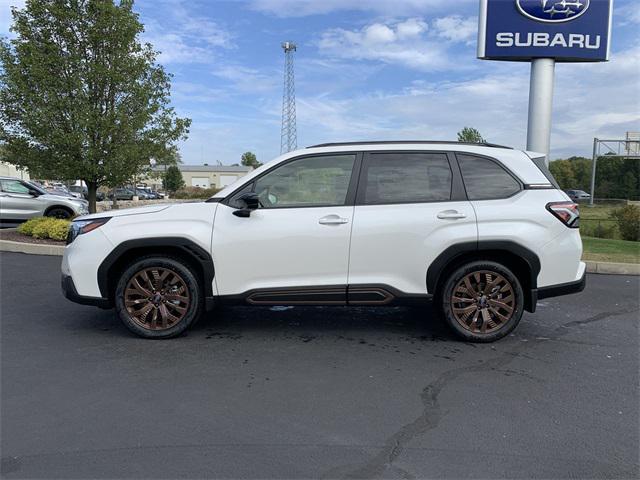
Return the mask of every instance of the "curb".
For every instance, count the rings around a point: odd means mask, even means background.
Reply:
[[[56,245],[34,244],[5,240],[0,240],[0,251],[39,255],[62,256],[64,253],[65,246]]]
[[[604,274],[627,275],[640,275],[640,264],[620,263],[586,261],[586,271],[589,273]]]

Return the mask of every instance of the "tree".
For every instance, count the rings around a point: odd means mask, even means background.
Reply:
[[[458,137],[458,141],[462,142],[473,143],[484,143],[485,139],[483,138],[478,130],[472,127],[465,127],[460,131],[459,131],[457,135]]]
[[[184,188],[185,184],[181,172],[177,166],[173,165],[168,167],[164,175],[163,180],[163,187],[167,192],[174,193],[182,188]]]
[[[91,211],[95,211],[96,190],[101,185],[114,187],[125,183],[148,167],[150,158],[165,158],[174,149],[175,142],[186,138],[191,121],[186,118],[178,118],[170,104],[170,77],[156,61],[157,54],[149,44],[141,44],[139,36],[144,29],[132,9],[133,0],[97,0],[69,1],[29,0],[23,10],[12,8],[14,40],[0,40],[0,142],[4,143],[10,162],[29,169],[32,176],[65,180],[82,179],[87,185]]]
[[[246,166],[254,168],[254,169],[259,167],[263,164],[256,160],[257,159],[255,154],[249,151],[244,153],[243,153],[241,157],[241,165]]]

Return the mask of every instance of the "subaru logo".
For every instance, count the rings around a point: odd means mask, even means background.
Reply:
[[[534,20],[543,22],[554,23],[566,22],[577,18],[586,12],[590,4],[590,0],[516,0],[516,4],[519,11],[525,16]]]

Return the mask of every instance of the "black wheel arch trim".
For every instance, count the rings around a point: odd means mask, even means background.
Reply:
[[[470,253],[477,253],[493,251],[506,251],[522,259],[527,263],[529,272],[528,285],[528,289],[523,288],[525,297],[525,309],[529,311],[535,311],[535,299],[533,294],[537,288],[537,278],[541,268],[539,257],[533,252],[527,248],[513,241],[504,241],[497,240],[493,241],[487,241],[465,242],[452,245],[446,249],[432,262],[427,271],[427,292],[434,293],[440,281],[440,277],[447,267],[453,261],[465,254]]]
[[[213,260],[210,254],[203,248],[191,240],[181,237],[151,237],[153,238],[136,239],[123,242],[116,246],[104,260],[100,265],[97,272],[99,289],[103,298],[109,298],[109,271],[123,255],[132,250],[142,248],[149,247],[160,248],[165,247],[178,248],[201,268],[204,278],[204,283],[203,287],[205,300],[208,306],[213,295],[212,283],[215,275]]]

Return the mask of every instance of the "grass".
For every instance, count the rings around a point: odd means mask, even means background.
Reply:
[[[590,207],[586,204],[580,204],[580,215],[581,219],[592,220],[608,220],[613,219],[612,214],[613,210],[620,207],[608,205],[597,205]]]
[[[583,245],[583,260],[624,263],[640,263],[640,242],[597,238],[589,237],[582,237]]]

